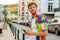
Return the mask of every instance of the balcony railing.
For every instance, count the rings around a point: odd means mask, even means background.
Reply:
[[[26,28],[27,27],[22,25],[11,23],[9,23],[9,26],[12,32],[15,39],[18,40],[26,40],[26,35],[25,35],[23,31],[22,33],[21,26],[24,30]],[[14,25],[13,26],[13,24],[14,24]],[[25,28],[24,28],[24,27],[25,27]]]

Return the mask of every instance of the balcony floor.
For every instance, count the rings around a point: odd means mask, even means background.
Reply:
[[[5,30],[6,29],[1,30],[3,31],[1,35],[0,33],[0,40],[15,40],[13,35],[8,25],[7,24],[7,29]]]

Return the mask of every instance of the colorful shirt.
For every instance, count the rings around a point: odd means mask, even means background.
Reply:
[[[47,20],[40,15],[36,16],[38,17],[32,19],[31,26],[32,33],[33,32],[41,32],[47,29],[48,29]],[[45,40],[45,37],[41,37],[35,36],[35,39],[33,40]],[[33,39],[33,38],[32,37],[32,39]]]

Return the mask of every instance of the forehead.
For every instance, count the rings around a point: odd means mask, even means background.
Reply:
[[[33,4],[28,7],[35,7],[37,6]]]

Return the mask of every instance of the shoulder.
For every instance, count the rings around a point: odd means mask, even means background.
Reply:
[[[42,18],[42,14],[38,14],[37,17],[38,18],[42,19],[40,18]]]

